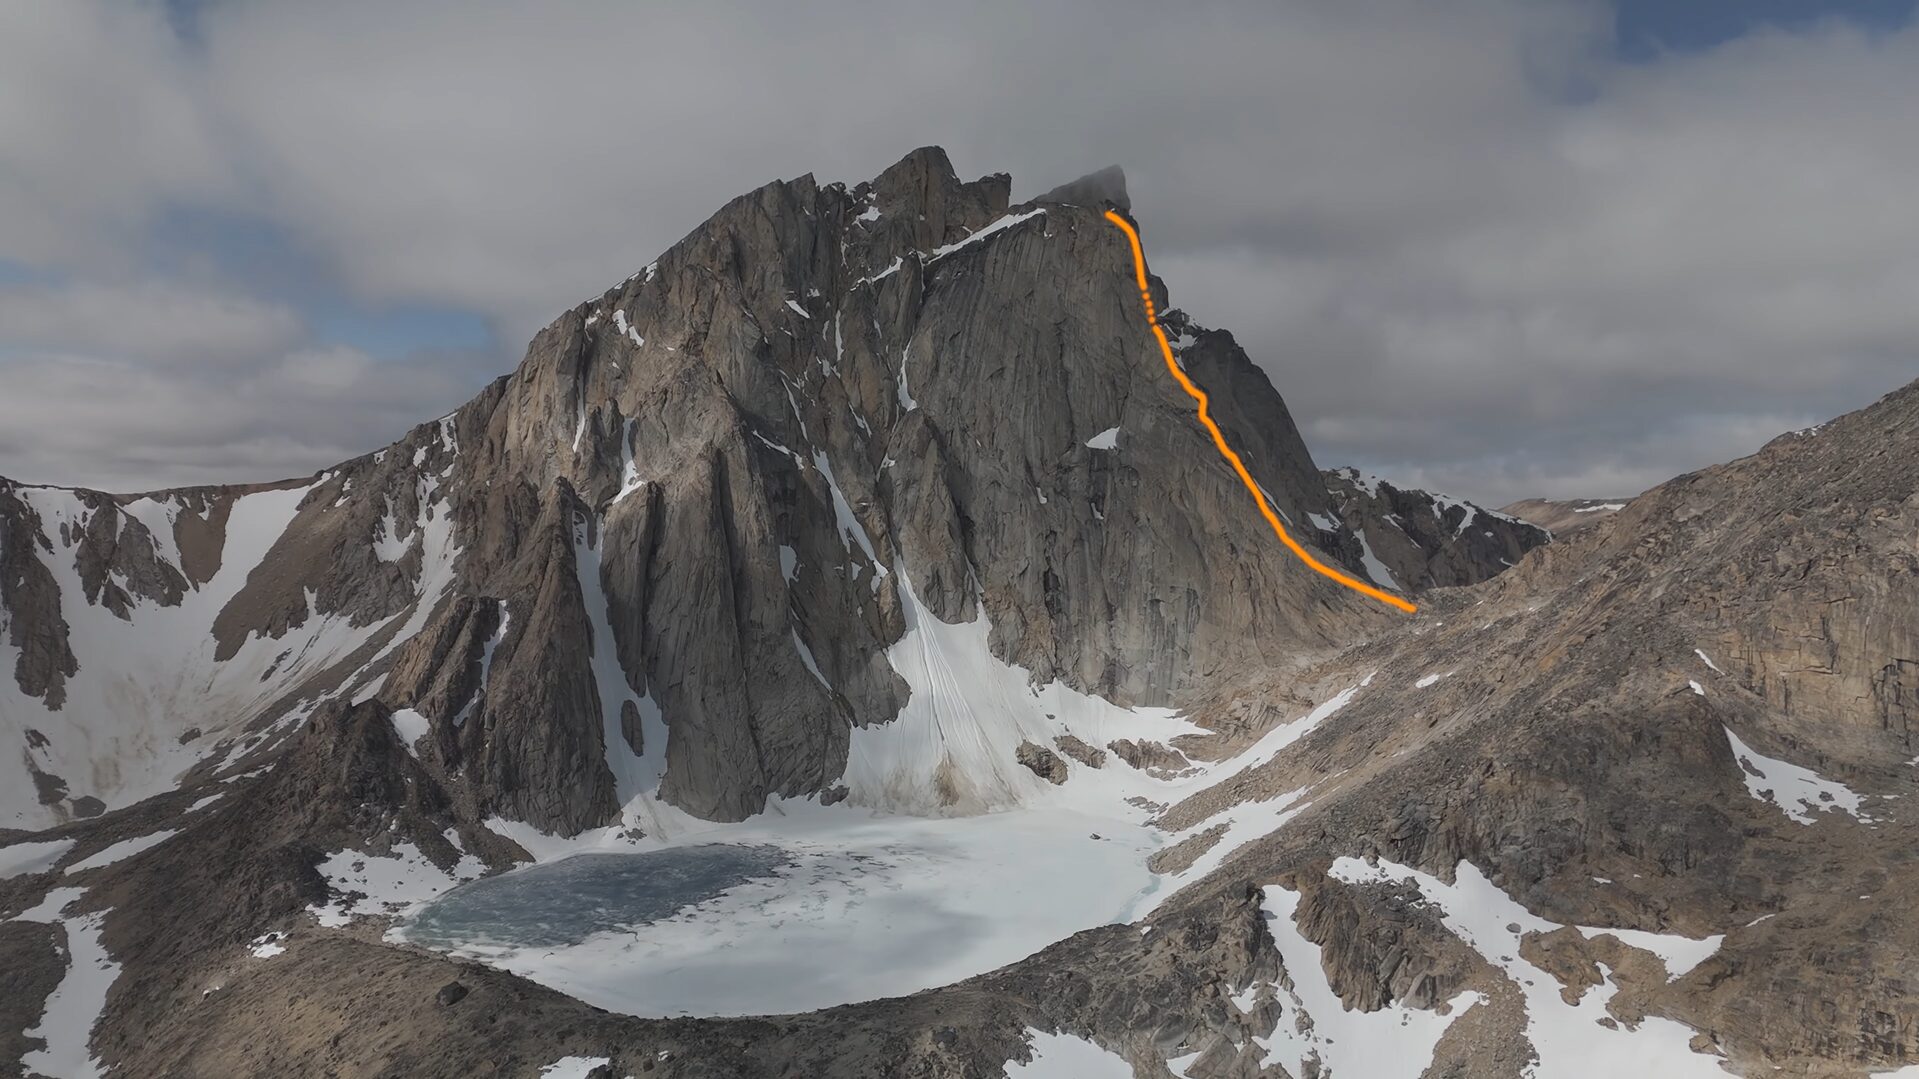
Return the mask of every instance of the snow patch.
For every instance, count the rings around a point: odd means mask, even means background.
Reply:
[[[1372,552],[1365,530],[1362,528],[1353,532],[1362,547],[1362,564],[1366,575],[1377,585],[1401,591],[1401,587],[1389,570]]]
[[[633,450],[633,436],[637,420],[628,418],[625,422],[622,437],[623,464],[622,469],[622,485],[620,490],[611,501],[616,504],[644,485],[646,481],[640,477],[637,467]]]
[[[889,265],[878,273],[861,279],[854,284],[854,288],[873,283],[888,277],[897,272],[903,267],[903,259],[896,256]]]
[[[405,556],[411,549],[419,530],[401,537],[398,522],[391,510],[391,500],[387,499],[387,510],[377,524],[373,542],[375,558],[382,562],[395,562]]]
[[[645,339],[628,320],[624,310],[615,310],[613,317],[617,331],[628,338],[636,346],[645,346]]]
[[[120,506],[124,514],[140,522],[148,531],[156,554],[162,561],[177,568],[183,560],[175,539],[174,524],[182,508],[170,498],[163,500],[148,495]]]
[[[815,451],[812,462],[827,483],[836,519],[836,525],[844,546],[849,551],[856,542],[877,574],[873,583],[876,590],[878,580],[887,576],[890,571],[878,558],[871,540],[836,480],[829,461],[824,453]]]
[[[1838,782],[1825,779],[1809,769],[1761,754],[1743,742],[1728,726],[1725,732],[1732,752],[1741,769],[1743,779],[1750,795],[1756,799],[1773,803],[1798,824],[1812,824],[1815,813],[1837,808],[1862,821],[1869,822],[1869,818],[1861,813],[1862,797]]]
[[[1370,683],[1374,673],[1369,673],[1360,683],[1345,689],[1317,705],[1304,716],[1270,730],[1247,750],[1226,762],[1236,766],[1236,774],[1262,766],[1277,757],[1280,751],[1306,736],[1352,700],[1359,690]]]
[[[395,731],[409,755],[419,760],[417,742],[429,733],[430,725],[428,718],[410,707],[392,710],[390,718]]]
[[[1211,828],[1224,825],[1226,829],[1219,839],[1183,871],[1170,875],[1131,912],[1134,919],[1148,915],[1180,888],[1215,871],[1246,845],[1277,832],[1310,807],[1310,787],[1301,787],[1269,799],[1240,802],[1188,828],[1182,837],[1201,834]]]
[[[362,916],[403,916],[430,899],[462,882],[480,877],[486,869],[482,860],[465,854],[450,872],[439,868],[411,842],[396,843],[389,855],[377,855],[348,849],[331,854],[315,866],[336,895],[327,902],[308,907],[322,926],[341,927]]]
[[[1031,1062],[1008,1061],[1003,1069],[1007,1079],[1133,1079],[1134,1070],[1126,1058],[1103,1048],[1088,1040],[1066,1034],[1055,1034],[1028,1028]]]
[[[789,629],[795,648],[804,666],[820,684],[830,692],[833,688],[819,668],[812,652],[801,637],[796,628]]]
[[[488,830],[519,845],[538,863],[554,861],[580,853],[603,853],[649,849],[659,844],[651,840],[642,839],[621,825],[590,829],[569,838],[542,831],[530,824],[494,816],[481,822]]]
[[[462,728],[472,712],[484,698],[495,651],[508,632],[511,622],[510,609],[506,601],[502,600],[498,602],[498,623],[495,630],[484,644],[478,677],[473,694],[453,718],[453,726],[457,729]]]
[[[73,838],[15,843],[0,848],[0,881],[17,876],[37,874],[50,870],[75,843]]]
[[[176,835],[178,830],[171,829],[120,841],[88,857],[66,867],[65,872],[69,874],[105,867],[158,845]]]
[[[906,362],[909,349],[902,349],[899,366],[896,389],[898,402],[903,412],[909,412],[919,408],[918,404],[909,391],[906,367]]]
[[[1103,431],[1086,440],[1084,444],[1091,449],[1100,450],[1116,450],[1119,426],[1114,426]]]
[[[1340,474],[1357,489],[1369,497],[1377,497],[1381,480],[1378,476],[1369,473],[1363,474],[1353,467],[1347,467],[1335,470]]]
[[[587,1079],[594,1070],[610,1063],[610,1057],[567,1056],[544,1066],[539,1073],[541,1079]]]
[[[928,264],[981,241],[992,235],[1032,218],[1042,215],[1046,212],[1043,208],[1029,211],[1019,215],[1004,216],[958,241],[936,248],[926,260]]]

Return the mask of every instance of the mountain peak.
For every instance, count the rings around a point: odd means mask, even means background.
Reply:
[[[1121,167],[1115,164],[1094,171],[1053,189],[1033,200],[1036,204],[1057,203],[1099,208],[1102,204],[1109,203],[1121,211],[1130,213],[1131,208],[1125,175]]]

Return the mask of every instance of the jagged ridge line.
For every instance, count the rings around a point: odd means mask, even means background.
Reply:
[[[1104,216],[1126,234],[1130,244],[1138,284],[1142,295],[1147,321],[1158,342],[1167,368],[1188,395],[1197,402],[1196,417],[1210,434],[1219,452],[1230,464],[1254,499],[1266,521],[1285,546],[1308,567],[1345,586],[1379,601],[1409,612],[1416,612],[1416,604],[1346,575],[1319,562],[1291,537],[1239,456],[1230,446],[1210,414],[1208,395],[1191,381],[1177,361],[1153,307],[1141,243],[1136,230],[1116,212],[1108,210]]]

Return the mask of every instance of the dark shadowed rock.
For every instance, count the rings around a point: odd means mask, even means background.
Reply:
[[[1136,769],[1164,773],[1176,773],[1190,766],[1191,762],[1180,752],[1159,742],[1148,740],[1118,739],[1108,744],[1107,748],[1128,765]]]
[[[1068,734],[1055,738],[1055,744],[1061,753],[1089,767],[1098,768],[1105,766],[1106,751],[1093,746],[1073,735]]]
[[[1325,473],[1339,523],[1363,548],[1359,568],[1379,585],[1415,593],[1438,587],[1457,587],[1489,579],[1517,564],[1527,551],[1551,541],[1548,530],[1503,512],[1431,492],[1404,488],[1347,467]]]
[[[1026,740],[1019,745],[1016,756],[1018,763],[1040,777],[1055,785],[1064,783],[1067,777],[1067,766],[1058,754],[1045,747]]]

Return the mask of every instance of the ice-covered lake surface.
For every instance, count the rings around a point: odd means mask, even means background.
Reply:
[[[1163,887],[1144,864],[1161,839],[1140,821],[1088,814],[1057,806],[947,819],[900,817],[854,808],[789,803],[751,821],[718,826],[683,818],[671,841],[629,840],[612,833],[557,841],[500,821],[495,827],[534,851],[540,863],[455,888],[410,914],[395,937],[506,969],[606,1009],[641,1016],[728,1016],[788,1013],[914,992],[999,968],[1083,929],[1136,918]]]
[[[791,860],[779,846],[712,843],[634,853],[586,853],[461,885],[430,902],[410,920],[406,934],[409,940],[432,947],[457,948],[470,944],[548,948],[581,944],[595,934],[650,924],[757,879],[769,879]]]

